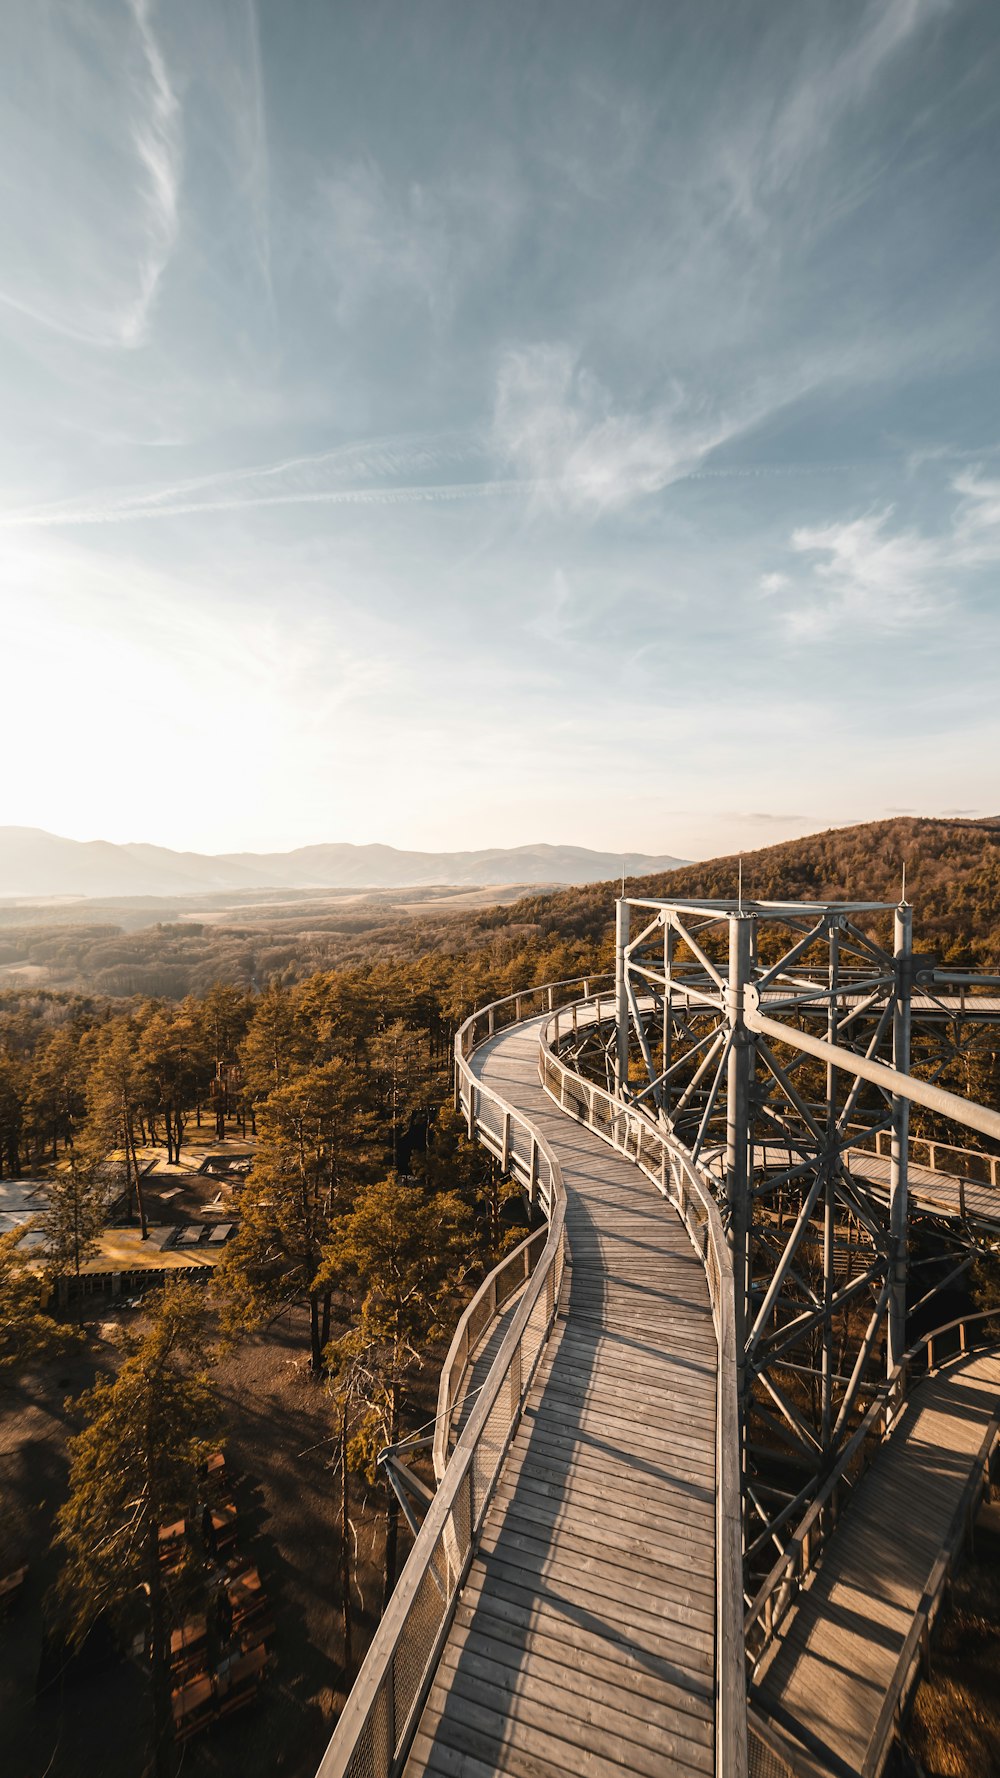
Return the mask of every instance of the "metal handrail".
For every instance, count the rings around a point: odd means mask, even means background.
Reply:
[[[983,1150],[975,1150],[912,1133],[908,1137],[909,1160],[916,1164],[926,1164],[929,1171],[969,1183],[993,1186],[1000,1184],[1000,1157]],[[891,1150],[891,1130],[881,1129],[867,1132],[852,1146],[864,1152],[872,1152],[882,1158],[888,1158]],[[980,1174],[970,1171],[963,1174],[951,1171],[947,1166],[938,1166],[939,1155],[955,1156],[972,1165],[978,1165],[981,1169]],[[927,1150],[928,1158],[926,1163],[916,1162],[914,1151],[920,1148]],[[863,1126],[851,1124],[848,1129],[863,1129]],[[865,1147],[874,1141],[874,1148]]]
[[[436,1482],[440,1484],[449,1458],[452,1421],[473,1356],[488,1326],[527,1280],[543,1250],[548,1230],[542,1226],[502,1258],[483,1281],[460,1318],[441,1371],[433,1445],[433,1460]]]
[[[945,1543],[938,1555],[897,1662],[861,1767],[861,1778],[877,1778],[882,1771],[921,1669],[928,1662],[930,1637],[953,1568],[968,1537],[980,1502],[990,1492],[993,1460],[1000,1437],[1000,1412],[999,1408],[992,1415],[954,1514]]]
[[[977,1345],[995,1344],[995,1339],[969,1342],[967,1328],[1000,1318],[1000,1307],[958,1317],[922,1336],[908,1349],[838,1457],[837,1463],[797,1525],[786,1546],[761,1585],[746,1614],[744,1626],[751,1679],[755,1673],[778,1628],[809,1574],[813,1571],[839,1519],[843,1490],[855,1487],[870,1463],[869,1445],[875,1434],[880,1445],[896,1425],[911,1375],[921,1355],[927,1358],[926,1374],[965,1355]],[[958,1328],[958,1348],[934,1365],[934,1347]],[[846,1473],[856,1456],[862,1457],[860,1469],[851,1477]]]
[[[512,995],[467,1019],[455,1037],[457,1095],[473,1129],[494,1148],[498,1122],[509,1161],[544,1207],[549,1221],[545,1243],[484,1385],[445,1470],[318,1769],[317,1778],[398,1778],[429,1690],[502,1464],[555,1318],[563,1275],[565,1194],[558,1161],[542,1135],[515,1108],[474,1078],[468,1064],[481,1019],[495,1028],[497,1010],[516,998]]]
[[[540,1081],[553,1100],[563,1110],[632,1161],[647,1175],[677,1211],[706,1271],[718,1348],[716,1439],[716,1772],[719,1778],[745,1778],[748,1755],[743,1630],[742,1542],[735,1308],[731,1258],[709,1178],[701,1173],[684,1147],[633,1104],[581,1076],[561,1059],[555,1047],[563,1035],[577,1032],[582,1022],[601,1022],[601,1002],[585,997],[552,1014],[540,1032]]]

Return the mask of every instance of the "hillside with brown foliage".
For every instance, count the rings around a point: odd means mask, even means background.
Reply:
[[[7,915],[0,937],[0,972],[10,989],[53,989],[121,998],[142,995],[178,999],[222,981],[254,991],[275,980],[289,985],[319,970],[408,965],[420,959],[467,960],[483,990],[493,981],[534,980],[540,965],[567,974],[607,965],[617,883],[609,882],[526,896],[515,902],[452,913],[366,902],[338,911],[313,903],[245,908],[234,919],[210,924],[176,920],[125,931],[111,923],[48,922],[37,909],[19,926]],[[744,893],[748,898],[898,901],[904,862],[908,897],[915,909],[915,942],[953,964],[1000,969],[1000,822],[901,818],[823,832],[742,855]],[[649,877],[628,879],[629,894],[708,898],[735,896],[740,859],[734,854]]]

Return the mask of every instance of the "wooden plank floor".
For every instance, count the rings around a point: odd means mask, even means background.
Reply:
[[[472,1063],[483,1080],[531,1118],[555,1149],[565,1176],[570,1267],[564,1305],[507,1462],[407,1764],[408,1778],[424,1773],[479,1778],[506,1772],[517,1778],[621,1778],[621,1774],[708,1774],[714,1771],[715,1423],[716,1345],[704,1271],[676,1214],[638,1170],[556,1109],[537,1083],[538,1021],[501,1034],[477,1052]]]
[[[1000,1222],[1000,1187],[993,1187],[986,1183],[970,1180],[960,1181],[957,1176],[916,1164],[911,1160],[908,1167],[908,1196],[918,1208],[942,1211],[945,1215],[959,1216],[963,1201],[966,1215],[974,1221],[996,1227]],[[890,1162],[888,1156],[880,1156],[861,1150],[852,1150],[847,1158],[851,1173],[865,1180],[887,1198],[889,1190]]]
[[[947,1537],[962,1492],[1000,1396],[1000,1353],[985,1353],[936,1374],[918,1387],[899,1426],[873,1460],[823,1557],[814,1579],[786,1620],[753,1690],[751,1703],[837,1771],[859,1772],[902,1648],[938,1554]]]

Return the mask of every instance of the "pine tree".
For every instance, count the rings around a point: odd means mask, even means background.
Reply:
[[[0,1051],[0,1180],[5,1176],[16,1177],[21,1173],[21,1140],[24,1117],[24,1090],[23,1071],[14,1058],[6,1056]]]
[[[217,1138],[223,1140],[226,1134],[225,1118],[229,1109],[229,1087],[230,1073],[235,1066],[239,1045],[246,1037],[250,1016],[251,1003],[242,991],[226,983],[215,982],[197,1005],[196,1015],[201,1037],[201,1045],[212,1071],[212,1100]]]
[[[137,1033],[131,1019],[117,1019],[102,1028],[97,1039],[97,1052],[87,1079],[87,1118],[80,1142],[84,1163],[96,1168],[106,1165],[111,1156],[121,1156],[126,1181],[126,1215],[132,1220],[134,1203],[138,1201],[142,1238],[147,1240],[148,1232],[135,1132],[147,1083],[137,1052]]]
[[[139,1063],[155,1089],[155,1106],[164,1121],[168,1164],[179,1165],[184,1134],[190,1109],[200,1101],[200,1093],[205,1082],[206,1062],[202,1035],[192,1004],[186,1001],[179,1009],[159,1008],[145,1023],[138,1046]]]
[[[316,1281],[316,1289],[350,1288],[361,1294],[362,1302],[353,1330],[330,1348],[330,1361],[335,1377],[348,1364],[366,1379],[366,1431],[370,1458],[373,1433],[382,1446],[398,1443],[400,1428],[401,1391],[407,1379],[422,1363],[422,1348],[442,1326],[443,1311],[452,1305],[467,1273],[469,1211],[455,1194],[442,1192],[431,1195],[392,1176],[369,1186],[350,1213],[335,1219]],[[385,1587],[387,1598],[394,1582],[399,1503],[391,1495],[387,1518]]]
[[[330,1289],[317,1287],[315,1280],[334,1215],[348,1204],[367,1169],[370,1119],[361,1104],[353,1071],[343,1060],[337,1059],[297,1076],[271,1093],[261,1112],[261,1135],[251,1172],[241,1194],[241,1222],[218,1273],[227,1295],[226,1326],[242,1328],[248,1319],[259,1322],[284,1303],[306,1297],[310,1305],[310,1345],[313,1370],[321,1370],[323,1347],[329,1337]]]
[[[328,1390],[335,1413],[337,1454],[334,1465],[340,1479],[341,1594],[345,1676],[349,1683],[353,1663],[352,1554],[353,1527],[350,1514],[350,1480],[352,1472],[362,1472],[370,1484],[375,1480],[376,1456],[384,1441],[384,1399],[376,1351],[374,1364],[363,1330],[353,1329],[327,1345],[324,1356],[327,1367]]]
[[[67,1167],[55,1176],[48,1189],[48,1205],[43,1217],[46,1240],[47,1269],[54,1280],[71,1275],[76,1279],[78,1313],[82,1312],[80,1281],[82,1263],[95,1252],[106,1221],[107,1191],[95,1168],[72,1152]]]
[[[414,1118],[427,1109],[430,1097],[432,1077],[429,1061],[427,1033],[414,1029],[401,1019],[396,1019],[374,1035],[369,1043],[369,1058],[378,1088],[384,1118],[390,1127],[393,1170],[399,1170],[401,1145],[408,1137]]]
[[[149,1604],[154,1751],[157,1772],[168,1767],[167,1737],[170,1729],[166,1598],[159,1554],[159,1527],[193,1511],[201,1467],[216,1441],[211,1436],[217,1420],[216,1396],[204,1370],[203,1298],[194,1284],[175,1281],[147,1300],[148,1318],[144,1333],[129,1340],[124,1361],[114,1379],[102,1378],[74,1404],[84,1415],[83,1429],[70,1440],[69,1496],[57,1515],[57,1541],[67,1558],[57,1585],[71,1642],[78,1647],[100,1617],[128,1627],[145,1592]]]
[[[20,1245],[32,1225],[28,1224],[0,1234],[0,1381],[10,1380],[27,1364],[64,1349],[75,1341],[76,1336],[42,1309],[40,1277]]]
[[[67,1026],[56,1031],[34,1056],[25,1106],[25,1115],[36,1149],[42,1149],[51,1141],[53,1161],[57,1158],[59,1141],[72,1148],[75,1133],[83,1119],[85,1104],[83,1088],[84,1076],[78,1033]]]

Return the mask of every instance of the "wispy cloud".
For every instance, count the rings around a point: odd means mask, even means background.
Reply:
[[[773,199],[786,199],[790,188],[806,183],[837,130],[847,125],[908,43],[951,8],[952,0],[870,0],[861,18],[844,35],[840,49],[817,33],[784,90],[775,94],[767,106],[751,107],[724,132],[715,151],[716,163],[730,192],[734,212],[756,229],[769,220]],[[867,189],[864,177],[854,191],[842,188],[836,197],[839,214]],[[826,220],[819,215],[810,224]]]
[[[336,292],[337,317],[344,326],[358,321],[368,305],[392,300],[398,313],[400,298],[408,299],[440,327],[454,321],[456,308],[471,290],[484,282],[505,252],[524,204],[524,195],[508,166],[478,165],[474,175],[457,168],[434,180],[394,178],[370,155],[342,164],[319,179],[313,213],[312,239]]]
[[[778,570],[763,574],[759,584],[765,596],[781,599],[784,622],[794,639],[819,641],[845,626],[859,622],[876,631],[890,632],[926,624],[943,616],[952,605],[962,574],[1000,563],[1000,483],[971,470],[955,476],[950,486],[959,499],[946,530],[934,535],[894,524],[893,506],[823,526],[800,526],[791,533],[790,551],[812,564],[806,580]]]
[[[139,288],[135,298],[127,308],[121,320],[122,344],[133,347],[144,339],[151,307],[177,239],[179,187],[181,159],[181,121],[179,100],[173,89],[162,50],[153,26],[151,0],[129,0],[147,73],[147,101],[132,128],[133,146],[146,179],[145,242],[139,266]]]
[[[128,0],[126,22],[85,1],[74,12],[72,29],[47,23],[44,10],[29,8],[17,26],[18,43],[6,46],[20,72],[11,107],[20,175],[4,188],[2,223],[7,241],[0,305],[55,334],[93,346],[131,349],[143,343],[162,279],[178,241],[183,136],[182,108],[156,27],[153,0]]]
[[[106,490],[79,499],[0,511],[0,528],[62,528],[80,525],[115,525],[146,519],[302,504],[385,504],[483,497],[521,490],[519,483],[488,478],[460,481],[444,479],[441,472],[483,461],[483,438],[471,432],[441,432],[376,438],[317,453],[140,488]]]
[[[499,461],[510,466],[521,478],[572,509],[611,513],[646,495],[654,494],[689,471],[729,433],[725,424],[691,415],[679,386],[671,403],[660,403],[645,412],[631,412],[615,403],[606,388],[566,344],[540,344],[508,351],[499,366],[493,427],[493,446]]]

